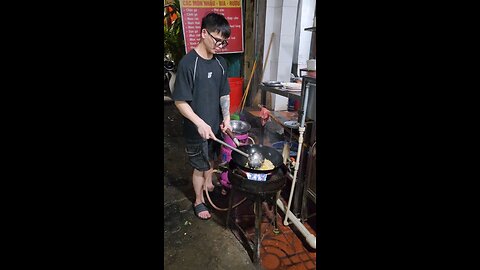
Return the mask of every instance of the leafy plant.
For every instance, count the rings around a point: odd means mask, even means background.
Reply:
[[[164,43],[165,57],[170,60],[174,61],[176,65],[184,55],[184,41],[180,8],[179,0],[175,0],[173,3],[164,6]]]

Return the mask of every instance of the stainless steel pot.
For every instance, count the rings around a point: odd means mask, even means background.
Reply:
[[[238,134],[244,134],[248,133],[251,128],[251,125],[248,123],[244,121],[238,120],[231,120],[230,123],[232,127],[232,132]]]

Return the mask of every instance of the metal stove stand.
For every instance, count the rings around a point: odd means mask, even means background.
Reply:
[[[277,209],[276,202],[279,196],[279,191],[285,186],[286,178],[284,171],[279,169],[276,174],[271,176],[271,178],[264,182],[250,180],[229,170],[228,176],[232,185],[229,200],[229,204],[226,221],[226,228],[236,229],[240,234],[243,241],[247,243],[246,247],[251,249],[246,251],[252,254],[252,262],[258,265],[260,261],[261,233],[262,209],[262,202],[272,203],[274,206],[274,220],[273,222],[274,230],[277,230],[277,225],[276,221],[277,215]],[[250,200],[254,202],[255,216],[255,235],[253,243],[253,248],[247,237],[246,232],[242,229],[240,225],[235,222],[231,222],[233,198],[235,193],[240,193]]]

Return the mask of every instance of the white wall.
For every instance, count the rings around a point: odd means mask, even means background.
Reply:
[[[300,75],[299,69],[307,67],[307,60],[309,60],[310,50],[311,44],[312,32],[303,30],[306,28],[312,27],[313,25],[314,16],[316,3],[315,0],[302,0],[302,5],[300,13],[301,14],[300,23],[300,36],[298,52],[298,67],[297,74]]]
[[[296,52],[294,52],[294,45],[298,0],[267,0],[266,19],[265,25],[264,60],[266,60],[268,49],[270,42],[272,33],[276,33],[275,34],[264,74],[263,81],[280,81],[289,82],[291,72],[293,56]],[[274,110],[287,110],[288,104],[288,99],[278,95],[272,95],[272,106]]]
[[[313,26],[316,2],[314,0],[267,0],[266,19],[265,25],[264,60],[266,60],[269,45],[272,33],[276,33],[275,34],[264,74],[263,81],[280,81],[289,82],[294,57],[298,65],[297,75],[300,74],[299,69],[307,67],[307,60],[309,60],[312,32],[303,30]],[[288,104],[288,99],[284,97],[272,94],[272,106],[274,110],[287,110]],[[299,21],[299,37],[297,41],[297,46],[295,46],[295,32],[297,25]],[[301,6],[298,12],[299,18],[297,18],[297,12],[300,1],[301,1]]]

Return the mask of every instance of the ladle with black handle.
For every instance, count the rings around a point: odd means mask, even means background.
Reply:
[[[264,159],[263,155],[260,153],[256,152],[250,155],[216,138],[213,138],[213,140],[231,149],[248,158],[248,165],[254,169],[256,169],[262,166]]]

